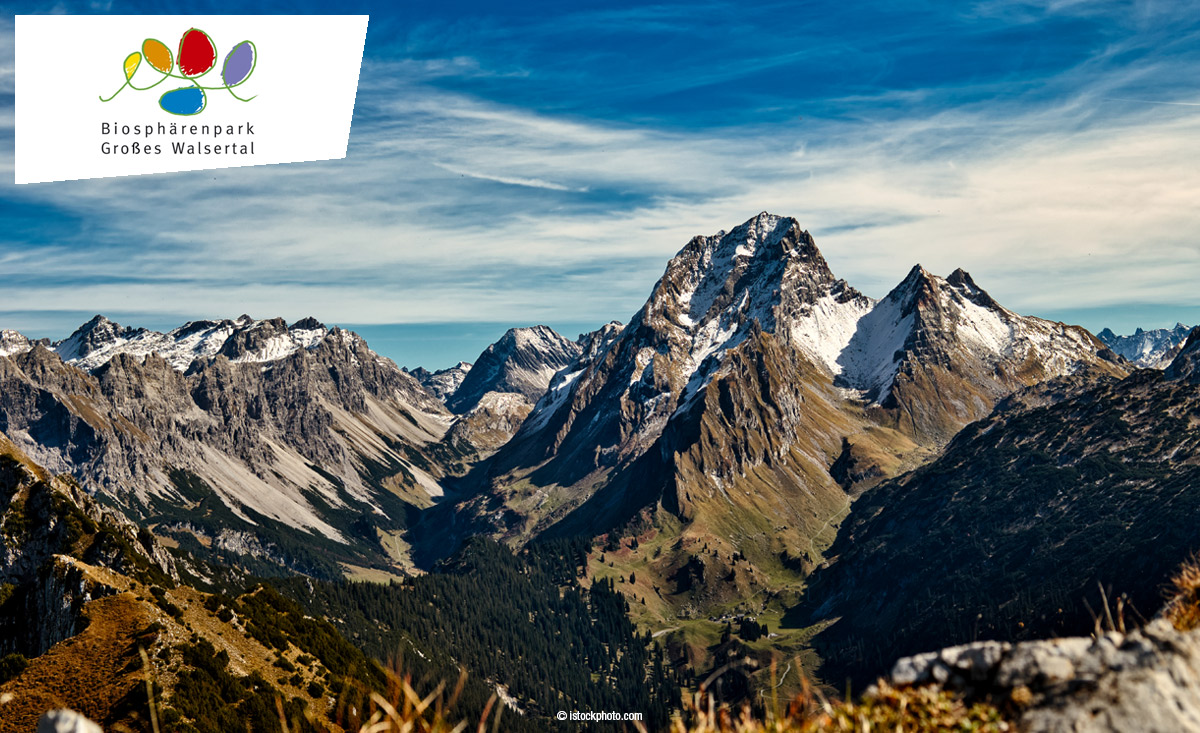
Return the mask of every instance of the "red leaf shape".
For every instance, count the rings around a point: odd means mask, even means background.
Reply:
[[[216,48],[210,37],[204,32],[198,29],[192,28],[183,34],[177,56],[179,70],[182,76],[189,77],[198,76],[212,69],[216,60]]]

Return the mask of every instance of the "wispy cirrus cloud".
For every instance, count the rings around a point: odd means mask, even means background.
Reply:
[[[931,3],[864,6],[865,21],[844,29],[845,7],[758,6],[736,16],[730,4],[617,8],[484,18],[473,24],[435,16],[407,26],[374,16],[348,159],[336,162],[3,188],[0,311],[113,311],[177,319],[255,313],[359,323],[626,319],[641,303],[669,257],[693,235],[730,228],[763,209],[795,216],[812,231],[836,272],[873,296],[882,296],[916,262],[941,273],[963,265],[1004,304],[1029,313],[1091,312],[1097,320],[1143,304],[1200,309],[1193,282],[1199,273],[1200,189],[1200,91],[1190,72],[1200,52],[1198,22],[1139,3],[981,3],[957,13]]]

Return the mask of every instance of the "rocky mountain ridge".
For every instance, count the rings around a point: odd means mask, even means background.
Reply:
[[[581,352],[580,346],[546,326],[510,329],[496,342],[487,347],[464,376],[461,384],[446,400],[447,407],[457,414],[469,413],[487,393],[509,393],[521,395],[532,405],[542,396],[555,373],[572,362]]]
[[[1178,322],[1174,327],[1169,329],[1163,328],[1147,330],[1139,328],[1131,335],[1119,336],[1107,327],[1098,333],[1097,337],[1124,358],[1142,368],[1165,368],[1176,355],[1192,329]]]
[[[166,521],[200,544],[209,543],[224,529],[264,530],[265,525],[299,531],[297,549],[307,542],[328,541],[382,561],[388,557],[375,534],[401,532],[409,513],[441,496],[439,461],[431,459],[453,418],[438,399],[395,365],[371,351],[358,335],[306,319],[289,328],[282,320],[196,323],[169,332],[177,351],[155,351],[165,342],[151,332],[125,329],[98,317],[52,349],[40,343],[0,358],[0,429],[24,452],[56,473],[70,474],[91,491],[102,491],[134,519]],[[210,500],[211,512],[196,518],[184,508]],[[80,365],[95,365],[89,372],[63,360],[63,353]],[[210,527],[198,533],[197,527],[206,520]]]
[[[1200,508],[1200,497],[1188,489],[1200,482],[1200,443],[1194,427],[1200,423],[1200,395],[1194,386],[1200,371],[1200,332],[1194,332],[1168,370],[1140,370],[1123,379],[1092,382],[1064,378],[1029,388],[1005,400],[992,415],[965,428],[937,459],[912,472],[872,488],[856,502],[829,553],[829,562],[813,574],[806,599],[791,622],[802,625],[836,621],[813,640],[832,679],[855,670],[861,680],[894,654],[909,654],[980,638],[1024,639],[1086,632],[1103,601],[1096,589],[1107,588],[1145,616],[1158,606],[1162,587],[1178,562],[1200,547],[1200,535],[1193,520]]]
[[[177,371],[186,371],[196,362],[222,355],[234,362],[270,362],[313,346],[332,332],[324,325],[309,316],[291,325],[279,318],[258,320],[244,314],[235,320],[193,321],[165,333],[142,328],[125,327],[97,314],[62,341],[42,343],[66,362],[86,371],[94,371],[122,353],[138,357],[154,354],[166,360]],[[16,354],[33,347],[26,339],[25,344],[6,349],[8,354]]]

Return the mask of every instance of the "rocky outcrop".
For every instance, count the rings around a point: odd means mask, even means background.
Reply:
[[[150,533],[85,495],[70,478],[54,478],[19,452],[10,442],[0,435],[0,629],[0,653],[18,652],[31,656],[41,654],[55,644],[78,633],[84,623],[82,609],[91,600],[116,593],[116,589],[94,574],[81,569],[78,559],[124,575],[153,578],[167,584],[180,579],[175,560]]]
[[[980,642],[901,659],[893,667],[889,678],[893,685],[936,684],[974,696],[987,696],[1010,703],[1017,712],[1019,729],[1033,733],[1181,733],[1200,730],[1200,634],[1175,630],[1167,620],[1157,619],[1127,635],[1113,630],[1091,638],[1066,638],[1018,643]]]

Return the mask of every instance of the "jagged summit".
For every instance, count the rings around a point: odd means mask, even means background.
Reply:
[[[463,377],[459,386],[446,400],[447,406],[456,413],[466,413],[476,406],[485,395],[491,392],[520,394],[531,404],[541,397],[554,374],[575,359],[581,352],[580,345],[562,336],[547,326],[538,326],[510,329],[497,341],[484,350]]]
[[[744,342],[756,327],[768,333],[792,331],[812,354],[821,354],[829,340],[849,339],[841,333],[846,323],[870,306],[870,300],[834,276],[810,234],[794,219],[763,213],[726,233],[695,237],[670,261],[645,305],[631,320],[620,341],[631,350],[630,359],[636,373],[628,377],[633,381],[651,376],[646,370],[657,352],[669,357],[673,365],[668,373],[655,372],[653,381],[674,391],[686,387],[691,395],[706,383],[720,355]],[[796,328],[799,322],[811,317],[810,329]]]
[[[810,234],[794,219],[763,213],[727,232],[695,237],[669,262],[644,305],[627,324],[559,373],[513,439],[492,459],[498,487],[511,477],[534,476],[538,486],[572,487],[571,504],[607,480],[607,489],[583,505],[562,531],[576,531],[589,522],[604,522],[658,498],[682,514],[744,480],[755,497],[769,484],[776,510],[802,524],[815,512],[832,511],[845,500],[830,473],[813,474],[811,467],[832,464],[841,445],[850,474],[869,477],[887,469],[872,464],[878,432],[863,436],[863,409],[881,426],[906,436],[883,438],[892,445],[940,446],[964,425],[987,414],[997,400],[1017,389],[1051,377],[1091,370],[1116,374],[1123,370],[1097,354],[1105,347],[1081,328],[1020,316],[1002,307],[961,268],[943,279],[917,264],[885,298],[875,301],[834,275]],[[841,437],[858,433],[862,461]],[[802,510],[789,491],[815,498]]]
[[[307,316],[292,324],[288,329],[294,331],[299,330],[303,331],[308,330],[327,330],[326,326],[315,318],[311,316]]]
[[[930,374],[917,378],[916,372],[934,369],[952,374],[957,380],[970,375],[972,382],[985,387],[989,402],[1002,393],[1012,390],[1033,375],[1019,376],[1031,364],[1037,364],[1049,375],[1069,374],[1100,359],[1097,355],[1104,346],[1083,329],[1016,314],[1000,305],[960,267],[944,279],[916,264],[889,294],[875,303],[841,333],[853,332],[844,345],[826,342],[825,349],[841,347],[829,366],[839,386],[858,391],[868,402],[895,405],[892,394],[895,381],[930,381]]]
[[[444,402],[459,388],[473,365],[464,361],[460,361],[454,366],[432,372],[422,367],[417,367],[411,371],[412,376],[418,380],[423,386]]]
[[[946,280],[946,281],[966,297],[982,307],[1000,310],[1001,306],[985,291],[977,285],[969,273],[961,268],[956,268]]]
[[[101,315],[96,315],[63,340],[33,342],[14,331],[6,331],[0,338],[0,356],[30,351],[34,343],[41,343],[59,355],[64,361],[87,371],[94,371],[122,353],[141,357],[156,353],[178,371],[185,372],[197,361],[222,355],[234,361],[273,361],[302,349],[310,349],[332,332],[329,328],[309,315],[289,326],[282,318],[258,320],[244,314],[233,320],[203,320],[191,321],[165,333],[142,328],[125,327]]]
[[[578,366],[582,363],[589,363],[612,344],[624,329],[624,324],[614,320],[591,332],[581,334],[575,342],[581,347],[581,354],[578,361],[574,366]]]
[[[146,329],[138,329],[122,326],[99,314],[82,325],[63,341],[54,344],[53,348],[67,361],[79,361],[96,352],[110,348],[114,345],[128,341],[142,334],[146,333]]]
[[[31,349],[36,342],[29,339],[17,331],[8,329],[0,330],[0,356],[6,356],[18,353],[22,353]]]
[[[1098,338],[1116,353],[1139,367],[1148,368],[1166,368],[1178,353],[1192,328],[1178,322],[1173,328],[1167,329],[1163,328],[1148,330],[1137,328],[1133,334],[1126,336],[1117,335],[1108,327],[1097,333]]]
[[[314,318],[308,317],[289,327],[282,318],[277,318],[239,324],[222,343],[218,353],[235,361],[273,361],[302,349],[310,348],[332,332]]]
[[[671,260],[644,310],[643,320],[651,321],[657,316],[666,317],[706,341],[716,334],[705,334],[715,320],[725,327],[757,318],[764,328],[773,329],[775,318],[774,307],[785,301],[783,289],[790,289],[795,296],[807,301],[817,297],[836,281],[810,235],[796,220],[763,213],[727,233],[696,237]]]
[[[727,232],[723,230],[711,236],[697,236],[683,251],[693,247],[708,254],[708,261],[716,263],[726,262],[738,258],[752,259],[756,258],[775,259],[795,257],[815,259],[821,257],[811,236],[801,228],[796,219],[764,212]]]

